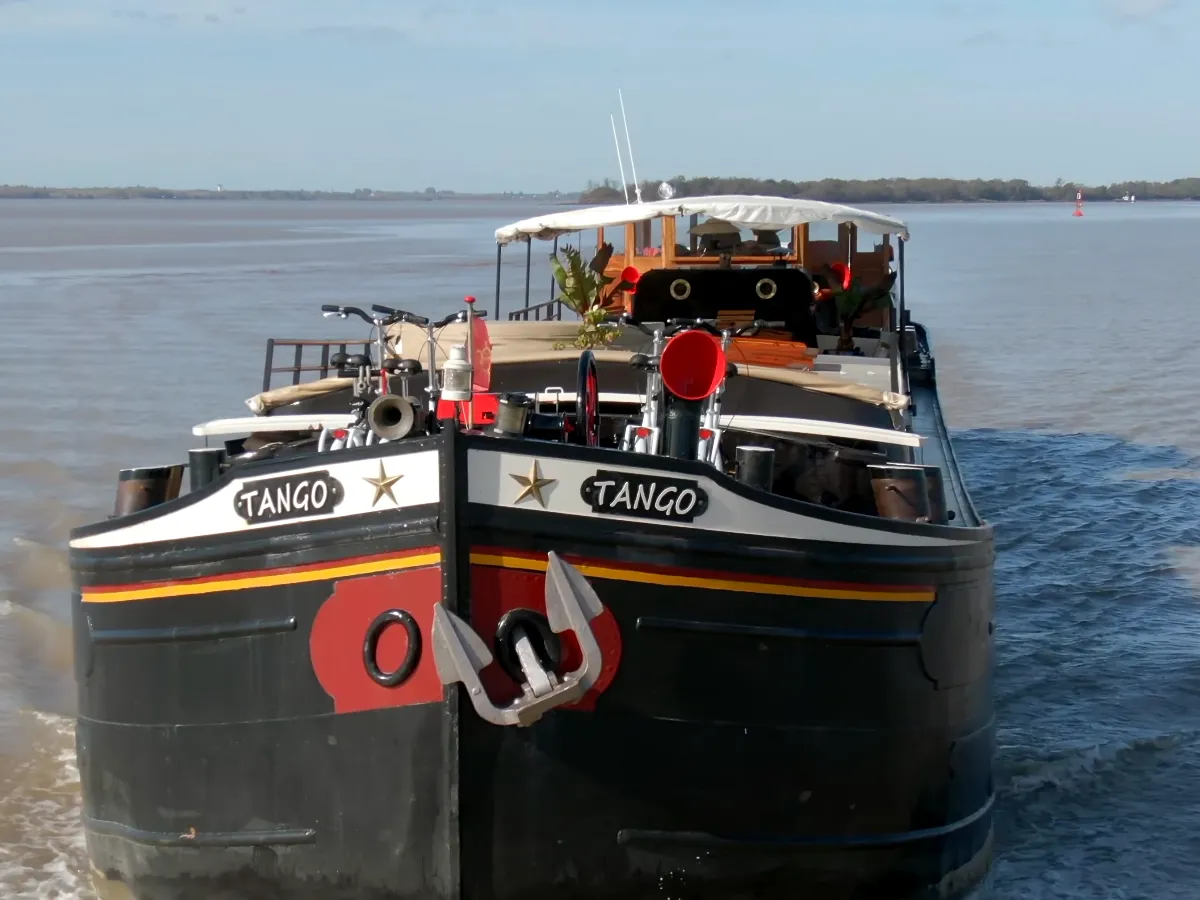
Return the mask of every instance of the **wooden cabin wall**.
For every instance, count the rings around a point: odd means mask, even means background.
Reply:
[[[811,272],[820,271],[824,266],[837,261],[850,262],[856,279],[867,285],[880,284],[889,275],[888,240],[886,236],[869,251],[857,251],[857,229],[849,224],[839,225],[837,240],[810,241],[809,226],[805,224],[793,228],[793,261],[798,262]],[[662,246],[658,255],[642,255],[640,251],[649,246],[653,222],[631,223],[624,226],[624,252],[615,253],[604,273],[618,280],[626,267],[632,267],[642,272],[665,267],[717,264],[718,257],[677,257],[676,252],[679,236],[674,217],[664,217],[662,221]],[[888,316],[885,310],[863,316],[859,323],[865,327],[887,327]],[[623,292],[614,295],[610,309],[615,313],[627,310],[629,298]],[[734,264],[769,264],[774,258],[734,258]],[[597,246],[604,242],[604,229],[598,229]]]

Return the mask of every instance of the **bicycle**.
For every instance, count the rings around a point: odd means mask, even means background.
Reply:
[[[428,383],[425,389],[427,395],[426,414],[426,426],[431,434],[437,429],[437,409],[440,392],[436,363],[437,341],[434,333],[449,325],[468,321],[468,310],[459,310],[437,321],[409,312],[377,304],[371,307],[374,312],[389,316],[387,324],[406,323],[424,329],[426,333],[426,346],[428,357]],[[416,364],[408,374],[420,374],[421,368],[419,360],[413,360]],[[486,310],[474,313],[476,318],[486,318]],[[404,383],[406,390],[407,378]]]
[[[667,340],[682,332],[698,328],[720,338],[722,354],[727,353],[733,339],[765,329],[784,327],[783,323],[758,319],[738,328],[717,329],[713,319],[670,319],[651,329],[626,314],[618,322],[635,328],[653,339],[651,354],[634,354],[629,361],[633,367],[645,372],[647,377],[646,400],[642,407],[640,423],[626,426],[620,447],[623,451],[658,455],[661,447],[662,423],[660,414],[663,400],[663,385],[659,364]],[[701,416],[696,458],[721,468],[720,442],[722,431],[720,424],[721,405],[727,381],[737,373],[736,365],[727,362],[725,376],[717,389],[706,398]]]

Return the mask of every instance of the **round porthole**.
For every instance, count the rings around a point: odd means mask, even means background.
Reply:
[[[691,284],[685,279],[681,278],[677,278],[669,285],[669,292],[673,299],[682,301],[688,298],[691,292]]]
[[[392,688],[404,684],[414,673],[420,661],[422,648],[422,638],[420,630],[413,616],[405,610],[391,609],[380,614],[370,625],[365,636],[363,651],[364,665],[371,679],[382,686]],[[384,631],[392,624],[398,624],[405,630],[407,638],[407,646],[403,660],[395,671],[388,673],[381,670],[377,658],[378,645]]]
[[[763,278],[757,282],[755,290],[758,297],[764,300],[770,300],[777,294],[777,285],[771,278]]]

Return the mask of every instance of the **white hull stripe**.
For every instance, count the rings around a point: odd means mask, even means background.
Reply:
[[[258,473],[234,480],[203,500],[155,518],[115,530],[73,540],[70,547],[84,549],[119,547],[182,540],[227,533],[252,532],[304,522],[318,522],[375,512],[381,512],[439,502],[438,451],[428,452],[337,462],[338,453],[321,454],[316,464],[283,473]],[[345,493],[329,513],[311,514],[311,509],[326,504],[327,498],[306,475],[327,471]],[[305,508],[305,514],[269,521],[254,521],[288,502]],[[286,478],[290,485],[281,504],[278,486],[254,492],[257,483]],[[388,485],[392,494],[380,493],[372,482],[379,481],[381,464],[386,481],[398,475],[403,476]],[[252,514],[248,523],[234,502],[239,495],[245,497],[241,507]]]
[[[846,525],[783,510],[747,499],[707,478],[642,469],[621,464],[631,456],[613,452],[614,461],[601,463],[474,449],[468,455],[469,500],[473,503],[508,509],[542,509],[536,498],[527,494],[517,502],[523,491],[523,482],[512,476],[523,476],[527,481],[536,461],[542,499],[548,512],[604,521],[662,525],[713,532],[841,543],[924,547],[965,545],[970,541],[911,535],[878,529]],[[600,469],[636,475],[645,480],[695,480],[709,497],[706,510],[689,523],[647,519],[646,517],[594,512],[592,505],[581,496],[581,486]]]
[[[438,452],[432,451],[335,463],[338,453],[324,454],[317,464],[279,474],[262,474],[236,479],[205,499],[145,521],[71,541],[71,548],[94,549],[154,544],[225,534],[253,532],[305,522],[318,522],[439,502]],[[707,508],[690,522],[654,520],[654,524],[712,532],[855,544],[894,546],[955,546],[970,541],[909,535],[873,528],[847,525],[783,510],[748,499],[703,476],[695,478],[622,464],[632,457],[613,452],[614,461],[600,463],[473,449],[468,454],[469,501],[473,503],[507,509],[544,509],[550,513],[603,520],[651,524],[645,517],[596,512],[580,492],[585,482],[601,469],[638,476],[647,483],[659,479],[697,481],[707,495]],[[311,504],[303,513],[280,519],[254,520],[280,505],[278,486],[263,490],[255,483],[284,479],[299,490],[289,498],[294,505]],[[312,505],[321,506],[326,500],[305,476],[326,471],[340,486],[343,496],[330,512],[312,514]],[[529,492],[517,503],[536,461],[538,479],[547,483],[537,491],[545,505]],[[389,485],[394,499],[376,489],[382,463],[386,481],[402,475]]]

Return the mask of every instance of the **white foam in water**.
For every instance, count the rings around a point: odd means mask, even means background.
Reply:
[[[27,713],[23,715],[27,742],[18,757],[0,755],[0,896],[36,898],[40,900],[94,899],[87,874],[86,852],[80,819],[79,779],[74,749],[73,720],[45,713]]]

